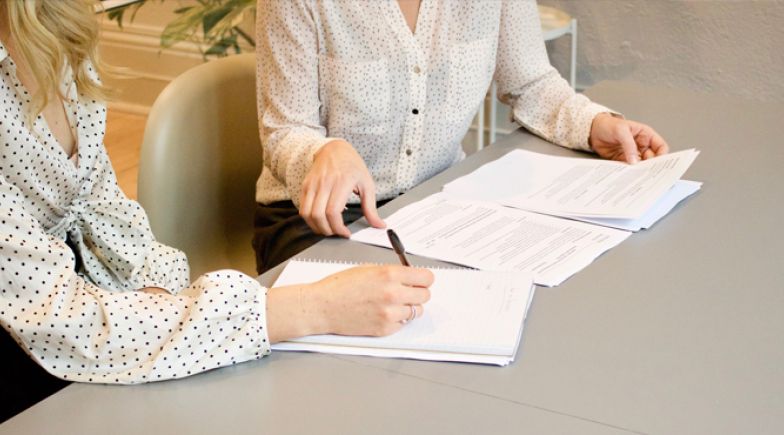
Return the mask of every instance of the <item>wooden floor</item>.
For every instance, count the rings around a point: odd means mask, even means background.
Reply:
[[[104,142],[111,161],[117,175],[119,185],[129,198],[137,199],[137,177],[140,152],[146,120],[146,116],[131,114],[109,110],[107,116],[107,128]]]

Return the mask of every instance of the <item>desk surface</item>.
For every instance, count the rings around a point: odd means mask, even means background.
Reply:
[[[684,178],[705,182],[703,189],[650,230],[636,234],[557,288],[538,290],[530,312],[517,361],[505,368],[474,365],[277,352],[268,358],[176,381],[129,387],[74,384],[0,426],[0,433],[52,433],[67,434],[112,433],[395,433],[784,433],[784,267],[781,251],[784,241],[779,223],[784,216],[782,187],[784,160],[784,105],[761,105],[725,98],[608,81],[587,92],[594,99],[658,129],[675,150],[694,147],[703,151]],[[518,131],[383,207],[384,216],[406,204],[439,190],[441,185],[516,147],[568,156],[573,153]],[[392,262],[396,258],[385,249],[328,239],[303,253],[303,257]],[[261,276],[269,284],[279,270]],[[424,265],[436,262],[414,257],[414,263]]]

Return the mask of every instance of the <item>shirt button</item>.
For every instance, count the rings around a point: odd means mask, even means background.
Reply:
[[[415,109],[412,110],[412,113],[415,115],[419,114],[419,110],[415,108]]]
[[[412,155],[413,151],[411,149],[407,149],[406,151],[406,155],[408,156]]]
[[[419,74],[421,73],[421,68],[418,66],[414,66],[413,71],[414,73]]]

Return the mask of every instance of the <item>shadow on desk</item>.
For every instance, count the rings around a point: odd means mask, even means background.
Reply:
[[[0,396],[0,424],[68,385],[70,382],[64,381],[49,374],[24,352],[6,331],[0,329],[0,374],[3,378],[1,382],[3,392]]]

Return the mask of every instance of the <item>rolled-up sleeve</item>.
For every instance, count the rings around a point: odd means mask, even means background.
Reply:
[[[592,122],[597,113],[616,113],[611,110],[593,102],[583,95],[577,94],[550,64],[546,52],[536,2],[532,0],[504,0],[499,33],[497,64],[495,78],[498,84],[498,96],[501,101],[511,106],[513,119],[530,131],[549,141],[573,149],[591,150],[588,141]]]
[[[210,369],[259,358],[270,352],[266,324],[266,290],[254,279],[235,271],[218,271],[203,276],[177,294],[152,294],[136,291],[111,291],[97,287],[74,272],[74,253],[62,240],[46,233],[37,221],[25,211],[23,197],[17,188],[0,177],[0,212],[2,231],[0,244],[0,323],[29,355],[50,373],[60,378],[74,381],[127,384],[184,377]]]
[[[290,197],[298,205],[302,183],[312,163],[315,153],[325,144],[334,139],[326,137],[326,128],[320,124],[319,73],[319,55],[316,25],[309,3],[304,0],[277,1],[259,0],[257,10],[257,99],[260,134],[264,153],[264,164],[286,188]]]

